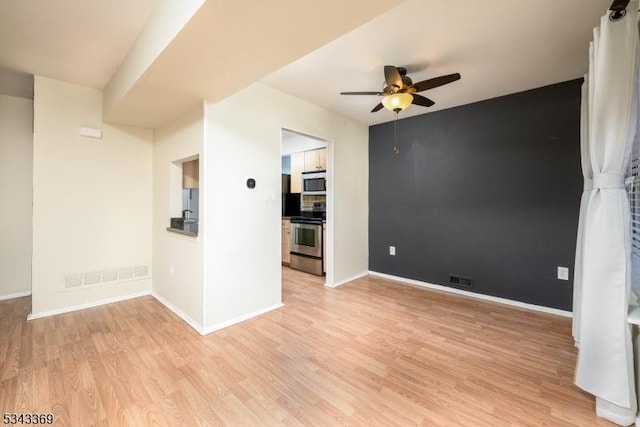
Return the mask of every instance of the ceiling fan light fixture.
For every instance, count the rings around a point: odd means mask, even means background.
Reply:
[[[411,104],[413,100],[413,96],[408,93],[394,93],[383,98],[382,103],[385,108],[389,110],[394,112],[398,112],[403,110],[407,108]]]

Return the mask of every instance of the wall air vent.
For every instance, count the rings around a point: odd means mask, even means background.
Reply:
[[[117,281],[118,279],[118,269],[110,269],[106,270],[102,270],[102,282],[110,282]]]
[[[473,278],[456,275],[449,274],[449,285],[456,287],[463,288],[472,288],[472,279]]]
[[[107,268],[103,270],[89,271],[81,273],[75,273],[64,275],[63,291],[69,291],[102,285],[114,285],[120,283],[129,281],[145,279],[150,277],[150,269],[149,265],[143,264],[141,265],[129,266],[117,268]]]
[[[134,267],[124,267],[119,269],[119,273],[118,274],[119,280],[123,280],[130,279],[134,277]]]
[[[139,278],[140,277],[144,277],[148,276],[148,266],[146,265],[138,265],[140,266],[135,266],[135,270],[134,268],[135,273],[135,277]]]
[[[71,289],[83,286],[84,282],[84,275],[82,274],[71,274],[65,276],[65,283],[64,285],[65,289]]]
[[[87,285],[92,285],[97,284],[102,282],[102,275],[100,271],[92,271],[94,272],[89,272],[84,274],[84,284]]]

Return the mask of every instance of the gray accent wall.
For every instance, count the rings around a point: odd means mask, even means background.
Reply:
[[[564,310],[571,310],[573,271],[579,204],[582,187],[579,140],[581,79],[458,107],[399,120],[397,126],[399,154],[394,154],[394,121],[370,127],[369,152],[369,270],[441,285],[449,286],[449,275],[453,274],[473,279],[469,291]],[[569,282],[557,279],[557,266],[569,267]],[[396,256],[389,255],[389,246],[396,246]],[[447,96],[444,88],[437,97]]]

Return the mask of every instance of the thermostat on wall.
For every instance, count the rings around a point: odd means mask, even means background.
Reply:
[[[82,136],[94,138],[98,138],[98,139],[102,138],[102,130],[100,129],[85,127],[81,127],[80,131],[80,135]]]

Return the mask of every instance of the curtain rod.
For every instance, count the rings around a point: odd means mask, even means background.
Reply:
[[[630,1],[631,0],[614,0],[609,9],[613,13],[609,16],[613,20],[617,20],[623,17],[626,13],[626,9]]]

